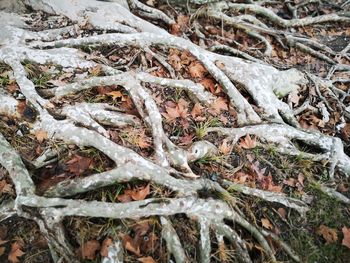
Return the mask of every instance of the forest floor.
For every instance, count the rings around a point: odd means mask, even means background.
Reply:
[[[165,88],[160,89],[151,83],[147,85],[162,115],[164,132],[177,145],[187,149],[194,141],[206,140],[216,145],[219,151],[215,155],[205,156],[189,164],[194,173],[210,180],[221,183],[224,179],[253,188],[279,193],[304,201],[310,208],[304,216],[289,208],[237,192],[234,186],[228,189],[250,222],[279,236],[300,256],[302,262],[323,262],[350,263],[350,207],[322,192],[321,185],[328,185],[350,199],[350,178],[337,176],[334,182],[329,182],[327,161],[315,161],[279,153],[274,144],[264,145],[257,136],[247,135],[233,145],[223,137],[207,132],[212,127],[236,127],[236,114],[221,86],[196,59],[192,54],[174,48],[167,50],[163,55],[169,65],[174,69],[174,73],[169,72],[152,53],[133,47],[117,48],[113,46],[100,46],[79,46],[80,50],[99,60],[105,59],[115,69],[149,73],[158,77],[171,78],[171,74],[200,83],[218,99],[208,107],[195,103],[183,89]],[[11,68],[5,64],[0,64],[0,87],[20,100],[17,117],[0,115],[0,132],[20,155],[26,166],[31,173],[39,195],[60,181],[87,176],[113,169],[114,163],[109,157],[92,147],[81,147],[50,139],[45,131],[28,132],[38,113],[21,96],[20,89],[12,77]],[[100,262],[115,235],[122,240],[125,251],[124,262],[168,262],[169,257],[165,243],[161,236],[161,226],[156,216],[136,220],[128,219],[112,219],[69,216],[63,220],[68,238],[82,262]],[[333,66],[330,62],[294,48],[282,47],[275,39],[266,36],[272,47],[272,56],[266,57],[263,53],[264,45],[241,30],[204,16],[195,20],[201,27],[202,39],[195,32],[197,28],[193,21],[201,9],[178,7],[151,0],[146,3],[175,18],[176,23],[170,26],[160,23],[159,25],[174,35],[189,39],[194,43],[207,47],[220,44],[231,46],[279,69],[295,68],[325,78]],[[350,155],[350,121],[343,116],[336,101],[332,96],[312,85],[305,85],[281,99],[295,109],[307,104],[306,108],[295,115],[302,128],[318,131],[324,134],[340,138],[343,142],[345,154]],[[24,262],[28,263],[52,262],[48,245],[35,222],[15,216],[0,222],[0,262]],[[136,201],[151,197],[160,198],[174,197],[174,192],[152,182],[135,181],[118,183],[86,193],[75,195],[72,199],[96,200],[114,203]],[[69,83],[74,79],[104,75],[101,67],[68,71],[54,64],[37,64],[26,60],[23,64],[29,78],[45,97],[45,90]],[[51,102],[56,105],[75,102],[106,103],[117,107],[126,113],[140,117],[128,92],[120,85],[102,85],[74,94],[66,95],[59,100]],[[328,23],[294,28],[296,32],[327,46],[335,52],[341,52],[350,42],[350,26],[340,23]],[[141,125],[118,128],[106,127],[111,141],[129,148],[148,159],[154,152],[150,130]],[[198,257],[197,247],[199,238],[197,226],[186,215],[179,214],[172,217],[172,223],[180,238],[188,256],[195,262]],[[29,13],[32,28],[38,30],[48,29],[53,25],[68,26],[73,23],[63,16],[52,17],[44,12]],[[224,242],[212,241],[211,262],[233,262],[235,250]],[[337,12],[337,6],[326,1],[315,1],[299,11],[299,17]],[[15,197],[14,186],[6,170],[0,167],[0,203]],[[241,230],[240,234],[244,239],[254,262],[264,262],[263,249],[248,232]],[[39,169],[32,168],[31,164],[47,150],[54,148],[59,152],[57,160]],[[350,106],[350,81],[340,81],[333,84],[347,95],[343,101],[344,105]],[[291,261],[272,239],[267,239],[281,262]],[[282,18],[291,19],[290,13],[284,5],[276,4],[271,7]],[[228,197],[203,189],[199,196],[224,200]],[[93,35],[95,30],[84,24],[79,24],[80,36]],[[335,72],[330,79],[350,80],[349,72]],[[295,141],[303,151],[312,153],[314,149]],[[338,63],[350,65],[349,57],[338,57]],[[246,100],[252,102],[250,95],[245,93]]]

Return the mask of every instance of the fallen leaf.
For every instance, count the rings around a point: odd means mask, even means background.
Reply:
[[[177,118],[181,118],[186,119],[188,115],[188,102],[181,98],[176,104],[170,101],[168,102],[166,102],[166,106],[165,107],[166,113],[162,113],[162,114],[166,119],[168,122],[172,122],[173,121]]]
[[[278,212],[280,216],[284,219],[286,218],[286,210],[283,208],[278,208]]]
[[[205,78],[201,80],[200,83],[201,84],[203,85],[205,89],[209,90],[212,94],[216,94],[216,83],[213,79],[209,78]]]
[[[253,137],[253,138],[248,134],[247,134],[244,139],[241,139],[239,145],[241,147],[245,149],[252,149],[256,147],[256,137]]]
[[[229,258],[228,251],[225,244],[225,243],[223,239],[219,242],[218,246],[218,250],[219,254],[220,262],[228,262]]]
[[[142,238],[141,246],[140,247],[142,252],[145,254],[153,253],[156,246],[156,241],[157,243],[158,238],[155,233],[151,232],[153,233],[146,234],[148,235],[143,235]]]
[[[2,256],[3,255],[5,251],[5,247],[0,247],[0,256]]]
[[[9,228],[4,225],[0,225],[0,245],[4,244],[2,242],[3,238],[4,239],[7,237],[8,229]]]
[[[102,66],[100,65],[96,65],[98,66],[93,67],[88,70],[92,77],[93,76],[99,76],[102,71]]]
[[[0,197],[3,194],[13,194],[14,192],[12,185],[7,183],[6,180],[0,180]]]
[[[38,140],[39,143],[42,143],[46,138],[47,140],[47,135],[48,135],[46,131],[40,129],[40,130],[35,131],[35,135],[37,140]]]
[[[338,239],[337,233],[336,229],[330,228],[324,225],[321,225],[321,226],[317,228],[316,233],[321,236],[325,239],[327,244],[333,243],[337,241]]]
[[[131,196],[129,194],[123,193],[125,194],[119,195],[117,196],[117,200],[123,203],[131,202],[132,200]]]
[[[140,188],[132,189],[126,189],[122,195],[118,195],[117,200],[124,203],[129,202],[132,200],[136,201],[143,200],[144,200],[149,193],[150,191],[150,184],[148,184],[145,186]]]
[[[132,199],[136,201],[143,200],[144,200],[149,193],[150,191],[150,184],[147,184],[144,188],[140,188],[137,190],[132,192],[131,195]]]
[[[267,229],[273,229],[273,226],[268,219],[264,218],[262,218],[261,221],[263,227]]]
[[[140,258],[137,260],[143,263],[156,263],[156,262],[152,257],[149,256],[147,257]]]
[[[121,91],[110,91],[112,92],[108,92],[107,95],[111,96],[113,100],[115,100],[119,98],[122,98],[123,97],[123,93],[122,95]]]
[[[180,146],[184,146],[192,144],[194,136],[194,135],[189,134],[185,134],[185,135],[179,138]]]
[[[104,239],[102,243],[100,252],[101,256],[106,257],[108,257],[108,249],[112,244],[113,242],[111,238],[107,238],[105,239]]]
[[[288,178],[288,179],[283,181],[283,184],[293,187],[295,187],[296,184],[296,180],[293,178]]]
[[[165,107],[166,113],[162,113],[162,114],[167,120],[168,121],[170,122],[174,120],[179,117],[180,117],[180,115],[177,108],[173,108],[165,106],[167,107]]]
[[[111,92],[115,89],[115,86],[98,86],[97,89],[98,94],[102,95],[106,95]]]
[[[134,254],[138,256],[141,256],[140,252],[140,248],[138,243],[137,245],[132,238],[128,235],[124,235],[122,239],[124,248]]]
[[[82,259],[95,260],[97,251],[100,250],[101,246],[99,242],[96,240],[91,240],[86,242],[79,248],[80,256],[81,254]]]
[[[9,252],[8,259],[11,263],[19,263],[20,261],[21,260],[17,259],[25,254],[21,249],[22,249],[22,244],[19,242],[17,241],[11,244],[11,251]]]
[[[87,157],[81,156],[80,156],[76,154],[73,158],[66,162],[67,168],[69,172],[77,176],[81,175],[82,174],[89,169],[92,164],[92,159]]]
[[[220,152],[225,155],[226,155],[230,154],[232,150],[232,146],[228,144],[227,140],[225,139],[224,139],[219,147],[218,147]]]
[[[218,114],[222,111],[224,110],[228,110],[228,107],[226,99],[225,99],[221,97],[220,97],[214,101],[210,106],[211,109],[215,111],[214,112]]]
[[[201,63],[197,62],[193,62],[189,65],[188,70],[189,68],[189,72],[192,78],[203,78],[207,73],[207,71]]]
[[[300,96],[297,94],[299,93],[298,89],[294,89],[288,96],[289,96],[289,100],[293,103],[295,104],[293,105],[297,105],[299,104]]]
[[[199,116],[201,116],[202,112],[202,111],[204,108],[200,103],[196,103],[192,109],[191,114],[191,116],[195,119]]]
[[[350,228],[348,228],[344,226],[342,229],[343,235],[344,237],[342,241],[342,245],[348,247],[350,250]]]
[[[8,242],[8,240],[1,240],[0,238],[0,245],[2,245]]]

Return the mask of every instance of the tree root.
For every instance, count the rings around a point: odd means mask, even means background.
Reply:
[[[87,146],[93,147],[111,159],[116,166],[111,170],[82,178],[66,180],[52,186],[39,195],[28,171],[21,159],[0,133],[0,164],[7,170],[16,190],[16,199],[0,206],[0,221],[16,214],[35,221],[48,241],[54,261],[78,262],[65,235],[61,220],[68,216],[77,216],[120,219],[159,216],[168,250],[178,262],[187,262],[186,252],[168,216],[183,214],[198,222],[200,237],[199,242],[200,262],[210,262],[211,248],[210,230],[214,231],[220,243],[224,237],[231,242],[237,253],[237,259],[242,262],[252,262],[247,246],[235,229],[240,227],[248,231],[260,245],[270,261],[276,262],[275,255],[266,238],[270,237],[278,243],[294,261],[300,261],[299,257],[278,237],[259,228],[246,220],[235,203],[235,199],[218,183],[205,179],[190,180],[182,177],[199,177],[190,168],[189,163],[204,157],[217,149],[211,142],[199,141],[186,150],[176,145],[167,137],[157,105],[149,91],[141,84],[149,83],[162,87],[179,88],[185,90],[193,100],[209,106],[216,100],[216,96],[206,91],[203,86],[190,80],[174,79],[175,75],[169,70],[172,79],[156,77],[144,72],[123,72],[93,61],[96,57],[81,52],[75,47],[83,45],[100,45],[135,46],[152,53],[150,47],[175,48],[193,55],[223,88],[237,114],[237,122],[241,128],[208,127],[208,132],[222,133],[235,143],[243,136],[250,134],[258,136],[262,140],[276,144],[279,152],[317,160],[330,159],[329,176],[333,179],[336,169],[348,176],[350,172],[350,159],[344,152],[340,139],[300,129],[293,110],[279,99],[306,82],[304,73],[294,70],[280,71],[256,60],[252,62],[212,53],[184,39],[170,35],[166,31],[135,16],[129,12],[125,1],[119,0],[110,3],[102,1],[71,1],[65,0],[58,2],[43,0],[38,1],[26,0],[25,2],[34,9],[56,14],[64,14],[73,22],[82,23],[86,18],[93,28],[112,32],[88,37],[62,39],[62,34],[72,31],[71,27],[39,32],[29,31],[19,20],[19,16],[6,15],[13,23],[4,27],[1,33],[4,39],[0,51],[0,61],[11,67],[17,85],[25,98],[38,114],[31,131],[44,130],[50,139],[55,139],[82,147]],[[135,179],[151,182],[165,187],[175,192],[175,198],[153,198],[125,203],[110,203],[99,201],[89,201],[63,198],[90,191],[119,182],[129,182]],[[52,63],[66,68],[87,69],[100,65],[105,76],[88,78],[40,92],[53,96],[51,100],[41,97],[33,82],[29,79],[22,63],[27,60],[41,64]],[[85,102],[65,104],[60,108],[52,103],[71,93],[76,93],[100,85],[119,85],[124,87],[133,101],[140,118],[120,112],[118,108],[106,104]],[[111,141],[107,127],[139,126],[144,125],[151,131],[155,153],[149,158],[143,157],[134,151]],[[313,18],[283,20],[266,8],[253,4],[217,3],[213,7],[223,10],[227,8],[240,11],[247,10],[265,17],[271,22],[283,27],[294,27],[329,21],[348,22],[349,18],[338,15],[329,15]],[[223,187],[292,208],[303,214],[308,210],[303,202],[283,195],[246,187],[224,181]],[[148,7],[136,0],[129,0],[130,6],[139,10],[144,16],[171,24],[175,22],[158,10]],[[18,102],[8,94],[0,93],[0,114],[16,115]],[[319,155],[301,152],[291,140],[301,141],[318,149]],[[56,155],[49,151],[32,163],[36,169],[45,165]],[[230,201],[201,197],[198,192],[204,189],[221,194]],[[117,255],[115,262],[122,262],[122,251],[120,243],[116,242],[107,255]],[[257,112],[236,87],[237,83],[243,86],[261,112]],[[266,29],[265,24],[252,16],[247,15],[236,18]],[[262,36],[252,33],[265,43],[267,55],[272,49]],[[55,118],[52,112],[67,117],[61,120]],[[160,64],[168,63],[159,56]],[[284,119],[293,126],[284,125]],[[102,262],[113,262],[106,258]],[[229,226],[228,221],[232,222],[234,227]]]

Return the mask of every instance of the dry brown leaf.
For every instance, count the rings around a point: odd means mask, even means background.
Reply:
[[[343,235],[344,237],[342,241],[342,245],[345,246],[350,249],[350,228],[348,228],[344,226],[342,229]]]
[[[2,245],[3,239],[5,239],[7,236],[8,231],[8,227],[4,225],[0,225],[0,245]],[[7,242],[6,240],[5,242]]]
[[[220,262],[228,262],[229,258],[228,254],[228,250],[227,249],[224,241],[223,240],[219,242],[218,250],[219,254]]]
[[[191,114],[191,116],[195,119],[199,116],[201,116],[203,108],[204,108],[200,103],[196,103],[192,109]]]
[[[108,249],[112,244],[113,242],[111,238],[106,238],[102,243],[100,252],[101,256],[106,257],[108,257]]]
[[[119,98],[122,98],[123,97],[123,93],[122,95],[121,91],[110,91],[112,92],[108,92],[107,95],[111,96],[113,100],[115,100]]]
[[[25,254],[21,249],[22,249],[22,243],[17,241],[11,244],[11,251],[9,252],[8,259],[11,263],[18,263],[21,261],[18,258]]]
[[[124,235],[122,239],[124,248],[134,254],[138,256],[141,256],[140,252],[140,248],[139,245],[134,242],[132,238],[128,235]]]
[[[2,256],[3,255],[5,251],[5,247],[0,247],[0,256]]]
[[[8,92],[13,93],[17,91],[18,89],[17,84],[15,83],[14,83],[7,85],[6,88],[8,91]]]
[[[8,242],[8,240],[1,240],[0,238],[0,245],[2,245]]]
[[[252,149],[256,147],[256,137],[253,137],[253,138],[248,134],[247,134],[244,139],[241,139],[239,145],[241,147],[245,149]]]
[[[178,108],[173,108],[165,106],[167,107],[165,107],[166,113],[162,113],[162,114],[166,119],[169,123],[170,122],[174,120],[179,117],[180,117],[180,115],[177,109]]]
[[[119,201],[124,203],[129,202],[133,200],[135,201],[144,200],[149,193],[150,191],[150,184],[148,184],[145,186],[140,188],[134,189],[129,189],[125,190],[123,194],[118,196],[117,198]]]
[[[330,228],[324,225],[321,225],[321,226],[317,228],[316,233],[321,236],[325,239],[327,244],[333,243],[337,241],[338,239],[337,233],[336,229]]]
[[[156,243],[158,239],[158,238],[155,233],[149,233],[149,234],[142,237],[141,247],[141,251],[145,254],[153,253],[156,247]]]
[[[0,180],[0,197],[3,194],[13,194],[14,192],[13,187],[12,189],[12,185],[7,183],[6,180]]]
[[[152,257],[149,256],[147,257],[140,258],[137,260],[143,263],[156,263],[156,262]]]
[[[35,130],[35,135],[37,140],[38,140],[39,143],[41,143],[46,139],[47,139],[48,134],[47,133],[46,131],[42,130],[37,130],[36,132]]]
[[[278,212],[280,216],[284,219],[286,218],[286,210],[283,208],[278,208]]]
[[[200,83],[201,84],[203,85],[205,89],[209,90],[211,93],[216,94],[216,84],[214,80],[210,78],[205,78],[201,80]]]
[[[220,97],[214,101],[210,106],[211,109],[215,111],[214,112],[218,114],[223,110],[228,110],[228,107],[226,99],[225,99],[221,97]]]
[[[294,89],[289,95],[289,100],[293,103],[295,104],[293,105],[297,105],[299,104],[300,96],[297,94],[299,93],[298,89]]]
[[[197,62],[193,62],[188,66],[189,74],[190,74],[192,78],[202,78],[206,75],[207,71],[201,63]]]
[[[132,200],[131,196],[129,194],[123,193],[125,194],[119,195],[117,196],[117,200],[123,203],[131,202]]]
[[[87,157],[81,156],[80,156],[76,154],[73,158],[66,162],[67,168],[69,172],[77,176],[81,175],[82,174],[89,169],[92,164],[92,159]]]
[[[131,196],[131,198],[135,201],[144,200],[149,193],[150,191],[150,184],[147,184],[145,187],[141,188],[138,189],[133,191],[130,196]]]
[[[82,258],[82,259],[86,259],[93,260],[96,258],[96,254],[99,249],[100,251],[101,246],[99,242],[96,240],[91,240],[86,242],[79,248],[79,250],[80,254]]]
[[[138,132],[137,136],[136,143],[141,149],[145,149],[150,147],[152,144],[152,139],[150,138],[146,135],[144,130],[143,130],[139,132]]]
[[[98,65],[94,67],[89,69],[89,74],[90,72],[91,76],[99,76],[102,71],[102,66],[100,65]]]
[[[232,146],[228,144],[227,140],[225,139],[224,139],[219,147],[219,150],[222,154],[226,155],[230,154],[232,150]]]
[[[167,105],[165,106],[166,112],[167,113],[162,113],[162,114],[166,119],[168,122],[172,122],[173,121],[177,118],[180,117],[184,119],[186,119],[188,115],[188,102],[181,98],[180,98],[178,102],[176,104],[170,101],[166,103]]]
[[[185,135],[179,138],[179,139],[180,144],[178,145],[184,146],[192,144],[194,136],[194,135],[189,134],[185,134]]]
[[[269,220],[265,218],[262,218],[261,221],[263,227],[267,229],[273,229],[273,226]]]

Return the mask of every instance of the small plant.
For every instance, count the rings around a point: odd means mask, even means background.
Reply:
[[[206,135],[208,131],[208,128],[213,127],[219,126],[220,123],[218,119],[217,118],[213,118],[195,125],[195,133],[197,138],[199,139],[203,139]]]

